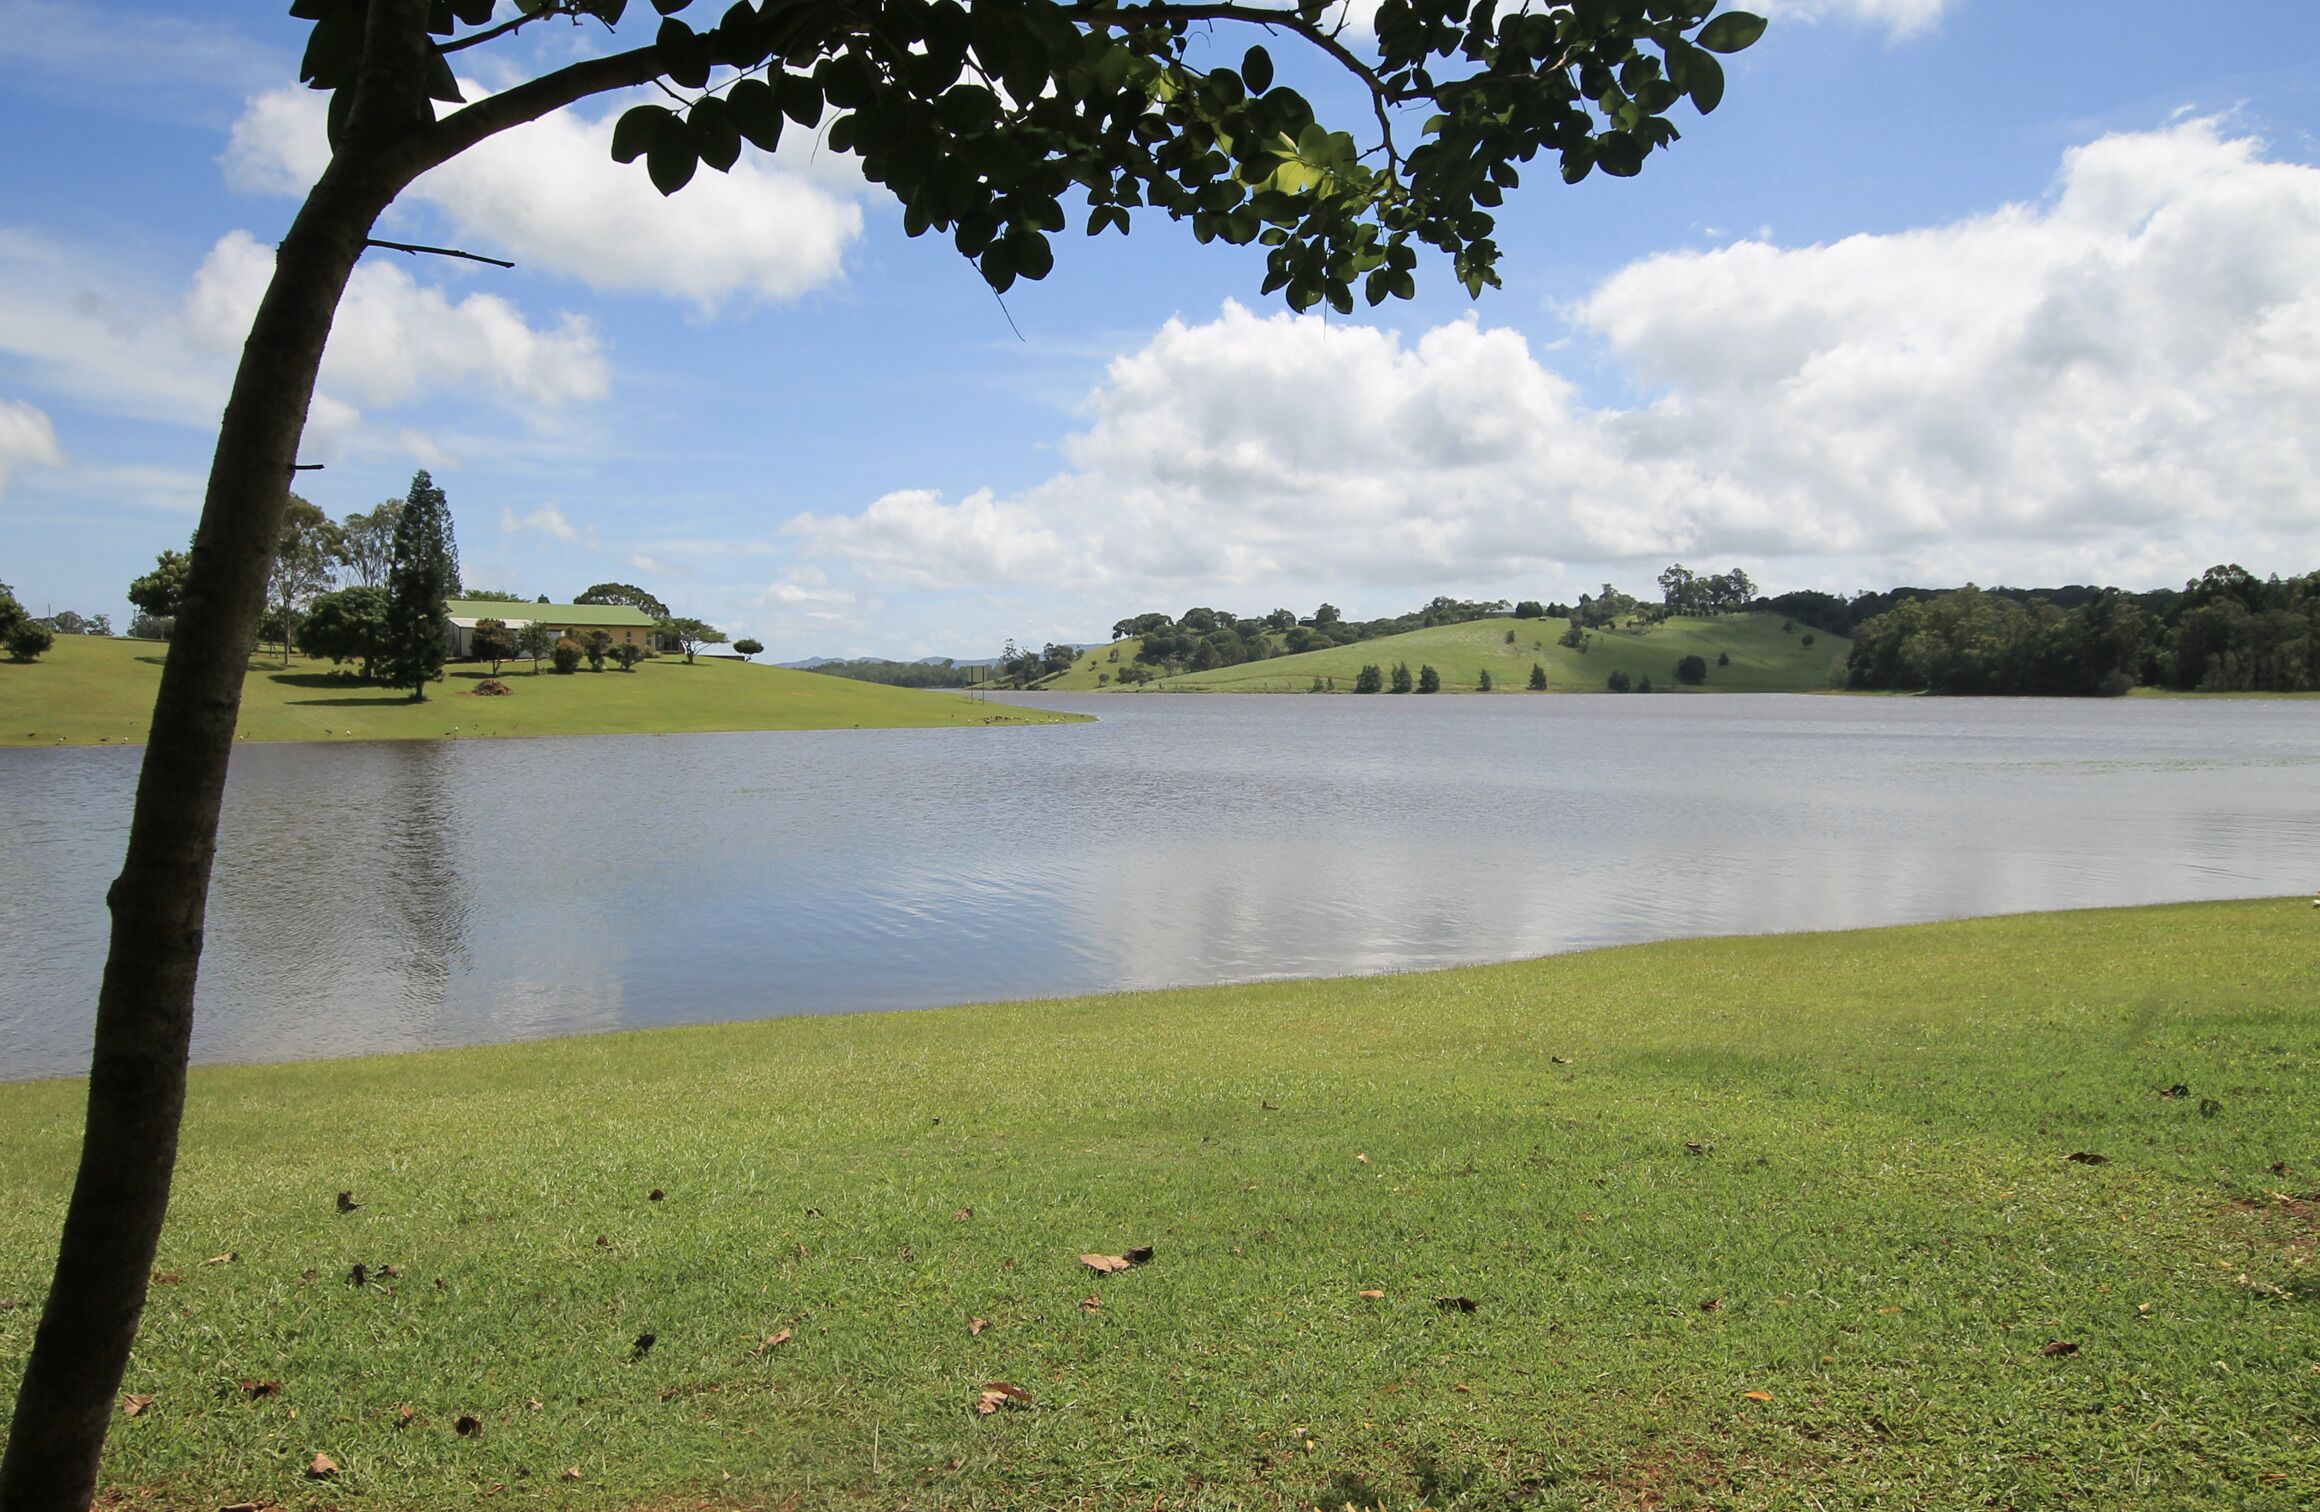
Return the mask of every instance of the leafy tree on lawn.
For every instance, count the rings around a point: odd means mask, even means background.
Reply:
[[[642,648],[631,642],[624,642],[612,648],[611,655],[624,672],[633,672],[634,666],[643,656]]]
[[[657,630],[675,640],[683,652],[688,665],[693,664],[696,651],[704,645],[724,644],[726,640],[725,634],[695,617],[664,617],[659,620]]]
[[[575,598],[576,604],[623,606],[638,608],[658,619],[670,618],[670,608],[649,592],[633,584],[617,583],[599,583],[590,587]]]
[[[1486,669],[1478,672],[1477,685],[1477,691],[1484,693],[1493,691],[1493,681],[1490,672]]]
[[[165,549],[159,555],[155,567],[132,581],[126,593],[128,601],[145,614],[161,618],[174,618],[180,611],[191,559],[187,552]]]
[[[333,586],[335,570],[343,559],[343,536],[338,526],[318,507],[294,493],[289,496],[282,529],[268,576],[268,599],[282,627],[282,653],[285,667],[289,664],[292,638],[300,608]]]
[[[313,602],[297,631],[298,645],[308,656],[328,658],[335,663],[359,661],[363,681],[371,680],[387,643],[388,595],[384,588],[358,585],[320,596]]]
[[[397,525],[388,582],[387,628],[378,667],[387,686],[410,688],[412,701],[424,701],[426,684],[438,677],[448,656],[451,637],[446,605],[459,580],[453,530],[446,497],[423,468],[415,474]]]
[[[753,638],[745,638],[733,643],[734,650],[740,655],[746,658],[753,658],[765,649],[763,643]]]
[[[1707,664],[1703,656],[1691,654],[1680,658],[1675,667],[1676,678],[1680,683],[1697,686],[1705,683],[1707,676]]]
[[[1086,200],[1089,232],[1127,229],[1133,208],[1188,221],[1196,238],[1266,246],[1266,287],[1297,309],[1413,295],[1420,247],[1436,248],[1471,295],[1498,281],[1494,207],[1525,164],[1547,153],[1567,179],[1632,175],[1675,136],[1678,104],[1713,109],[1725,86],[1715,54],[1747,47],[1765,23],[1707,0],[1589,0],[1473,19],[1464,0],[1396,0],[1378,12],[1374,50],[1347,42],[1317,0],[1282,9],[1208,0],[1140,0],[1136,5],[839,0],[815,7],[751,0],[686,21],[689,0],[656,0],[653,16],[623,0],[529,0],[500,20],[494,0],[293,0],[293,14],[312,23],[301,76],[329,96],[330,159],[279,243],[221,422],[176,640],[163,672],[123,872],[109,894],[115,945],[99,995],[80,1172],[0,1464],[0,1512],[86,1507],[156,1251],[175,1155],[207,882],[249,646],[323,349],[340,299],[379,219],[414,180],[502,133],[584,99],[651,84],[661,95],[620,118],[612,149],[666,193],[804,125],[900,201],[906,232],[943,231],[996,291],[1049,272],[1067,200]],[[450,56],[553,19],[602,22],[528,78],[511,59],[494,94],[462,103]],[[1328,127],[1300,91],[1276,84],[1268,45],[1295,47],[1314,67],[1341,64],[1373,142]],[[393,666],[421,690],[435,626],[389,578],[397,615]],[[1234,68],[1219,30],[1255,40]]]
[[[1623,670],[1615,670],[1607,676],[1606,685],[1609,691],[1616,693],[1628,693],[1633,685],[1629,674]]]
[[[28,621],[30,617],[8,584],[0,583],[0,644],[4,644],[17,628]]]
[[[1406,662],[1396,663],[1391,676],[1391,692],[1395,694],[1408,694],[1413,691],[1414,680]]]
[[[1416,691],[1422,694],[1438,693],[1441,688],[1441,680],[1437,671],[1429,664],[1425,664],[1420,667]]]
[[[380,502],[369,511],[349,513],[340,523],[342,563],[359,586],[382,587],[393,560],[393,539],[403,506],[403,500],[389,499]]]
[[[1547,674],[1542,664],[1534,662],[1529,676],[1528,687],[1529,691],[1544,692],[1548,687]]]
[[[558,638],[554,629],[542,621],[532,620],[516,631],[516,641],[519,652],[531,660],[533,675],[537,674],[540,661],[550,656]]]
[[[584,647],[576,639],[566,636],[555,639],[550,653],[553,669],[557,674],[574,674],[585,654]]]
[[[590,629],[583,632],[577,639],[589,663],[592,672],[601,673],[605,659],[613,644],[609,633],[601,629]]]
[[[1324,602],[1318,608],[1314,617],[1316,625],[1329,625],[1341,622],[1342,616],[1337,606]]]
[[[104,614],[84,616],[75,611],[65,610],[48,617],[40,622],[57,635],[110,637],[112,633],[109,616]]]
[[[53,648],[55,635],[44,623],[30,620],[21,620],[10,629],[6,637],[6,646],[13,660],[30,663]]]
[[[1545,613],[1544,606],[1537,600],[1524,600],[1517,603],[1513,612],[1517,619],[1534,619],[1544,617]]]
[[[1383,673],[1377,664],[1364,664],[1355,679],[1354,690],[1357,694],[1375,694],[1382,692],[1384,681]]]
[[[483,618],[478,620],[470,636],[469,651],[475,657],[489,662],[494,676],[498,674],[503,661],[514,656],[518,649],[516,635],[501,619]]]

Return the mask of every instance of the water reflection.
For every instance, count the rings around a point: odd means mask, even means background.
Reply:
[[[1181,983],[1416,968],[1679,935],[1849,926],[2025,909],[2280,893],[2306,888],[2320,825],[2320,704],[2305,702],[2038,704],[1806,698],[1366,699],[1135,697],[1083,699],[1101,724],[1058,728],[245,747],[235,752],[194,1048],[208,1061],[355,1053],[715,1019],[883,1008]],[[103,890],[120,861],[136,752],[0,751],[0,888],[45,900],[39,930],[20,913],[0,937],[0,1077],[67,1073],[82,1066],[104,944]]]

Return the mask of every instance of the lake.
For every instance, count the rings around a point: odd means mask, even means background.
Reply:
[[[2320,884],[2320,701],[1985,701],[1807,696],[1382,697],[1100,695],[1026,700],[1098,714],[1099,723],[1063,727],[239,747],[212,896],[193,1053],[200,1062],[318,1058],[683,1023],[1453,965],[1679,936],[1850,927],[2025,910],[2296,893]],[[139,749],[0,750],[0,1079],[83,1071],[107,929],[103,893],[120,865]]]

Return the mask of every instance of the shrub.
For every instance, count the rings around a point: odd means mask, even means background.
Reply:
[[[763,643],[753,638],[745,638],[733,643],[733,651],[746,658],[753,657],[764,650]]]
[[[1546,691],[1548,686],[1547,674],[1542,664],[1534,663],[1530,673],[1528,687],[1530,691]]]
[[[44,625],[28,621],[19,624],[8,634],[6,644],[12,659],[23,662],[30,662],[52,649],[55,639],[54,633]]]
[[[1707,676],[1707,663],[1701,655],[1693,654],[1682,657],[1676,664],[1675,675],[1680,683],[1696,686],[1705,683]]]
[[[624,643],[613,648],[610,654],[624,672],[633,672],[634,664],[644,656],[643,649],[633,644]]]
[[[609,633],[602,630],[589,630],[579,642],[593,672],[602,672],[605,658],[612,648],[613,644]]]
[[[1514,645],[1517,640],[1517,633],[1510,629],[1505,634],[1504,639],[1504,643],[1508,645]]]
[[[585,653],[580,643],[569,637],[561,637],[555,642],[550,654],[554,670],[561,674],[570,674],[576,671]]]
[[[1429,664],[1423,664],[1420,669],[1416,691],[1423,694],[1438,693],[1441,687],[1441,680],[1437,671]]]
[[[1728,668],[1730,664],[1730,659],[1728,653],[1719,653],[1716,665],[1720,668]]]
[[[1478,673],[1477,688],[1479,692],[1487,693],[1493,691],[1493,681],[1490,674],[1487,670],[1483,670]]]
[[[1609,691],[1616,693],[1625,693],[1631,690],[1631,681],[1628,674],[1622,670],[1614,670],[1607,678],[1606,685]]]
[[[1815,644],[1815,636],[1811,633],[1805,633],[1800,640],[1800,645],[1804,647],[1809,647]]]
[[[1396,694],[1407,694],[1413,692],[1414,680],[1406,662],[1398,663],[1391,674],[1391,691]]]
[[[1636,684],[1636,692],[1647,694],[1652,693],[1654,689],[1650,678],[1646,675]]]
[[[2098,686],[2098,696],[2107,697],[2116,697],[2126,695],[2135,685],[2135,678],[2125,670],[2114,669],[2103,678]]]
[[[1375,694],[1382,692],[1384,681],[1381,669],[1375,664],[1365,664],[1360,670],[1355,681],[1354,690],[1357,694]]]

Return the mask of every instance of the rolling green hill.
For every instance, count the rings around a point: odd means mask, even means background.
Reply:
[[[1778,614],[1743,614],[1709,618],[1678,618],[1651,625],[1593,632],[1584,651],[1558,644],[1569,622],[1561,619],[1518,620],[1498,618],[1435,627],[1349,645],[1161,679],[1145,686],[1158,691],[1309,692],[1315,679],[1349,694],[1362,665],[1375,663],[1389,674],[1396,663],[1437,668],[1446,692],[1477,692],[1480,672],[1488,671],[1497,693],[1523,693],[1534,662],[1545,667],[1551,692],[1601,692],[1614,669],[1663,691],[1677,688],[1676,663],[1687,654],[1700,654],[1709,666],[1702,692],[1812,692],[1828,688],[1831,664],[1849,652],[1849,640],[1798,626],[1785,632]],[[1040,686],[1052,691],[1111,691],[1121,667],[1131,666],[1139,641],[1086,651],[1070,671]]]
[[[353,682],[324,661],[254,656],[244,686],[239,738],[256,741],[490,737],[1051,723],[1079,717],[978,702],[954,693],[907,690],[718,658],[687,665],[677,656],[643,661],[634,672],[531,673],[521,662],[502,670],[509,696],[479,696],[473,690],[488,674],[480,664],[460,663],[416,705],[395,690]],[[145,738],[166,647],[158,642],[70,636],[33,664],[0,661],[0,746],[139,743]]]

